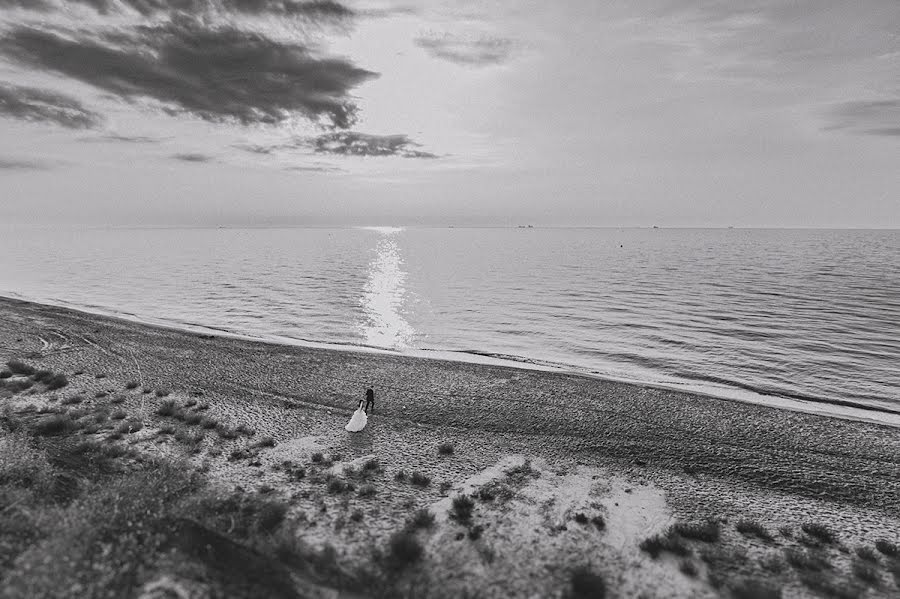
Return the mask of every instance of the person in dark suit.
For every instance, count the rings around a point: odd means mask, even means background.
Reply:
[[[364,410],[368,415],[370,407],[374,410],[374,406],[375,400],[373,388],[369,387],[366,391],[366,401]]]

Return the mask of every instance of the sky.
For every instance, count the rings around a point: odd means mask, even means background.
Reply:
[[[514,225],[593,226],[900,227],[900,3],[896,0],[715,0],[568,0],[564,2],[437,0],[414,2],[353,0],[0,0],[0,218],[7,223],[174,226]]]

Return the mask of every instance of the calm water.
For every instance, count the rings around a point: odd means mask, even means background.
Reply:
[[[402,351],[437,350],[513,357],[612,377],[699,390],[723,396],[791,398],[814,402],[845,401],[898,411],[900,403],[900,231],[589,229],[40,229],[18,227],[0,229],[0,293],[61,303],[176,324],[198,325],[261,337],[390,348]]]

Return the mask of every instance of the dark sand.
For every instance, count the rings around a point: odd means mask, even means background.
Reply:
[[[829,596],[783,560],[788,550],[818,551],[833,563],[821,576],[854,596],[897,596],[900,590],[887,562],[877,585],[854,578],[855,549],[879,538],[900,542],[900,429],[579,376],[486,365],[273,344],[173,330],[0,297],[0,350],[6,359],[17,358],[70,375],[71,384],[58,392],[16,396],[15,402],[41,405],[80,391],[92,399],[97,391],[123,392],[126,381],[139,382],[121,407],[144,421],[145,429],[121,442],[150,453],[187,459],[225,488],[270,486],[291,505],[292,513],[306,523],[299,532],[312,544],[332,544],[347,561],[385,540],[416,507],[431,507],[440,524],[427,539],[428,570],[447,596],[566,596],[570,565],[583,562],[606,577],[609,596],[724,596],[748,580],[768,580],[791,596]],[[165,420],[154,413],[162,398],[140,392],[142,387],[171,390],[170,398],[182,403],[200,392],[211,416],[233,425],[246,424],[278,443],[244,460],[228,460],[231,451],[248,443],[208,435],[194,455],[154,432]],[[375,455],[383,466],[373,498],[327,494],[315,476],[292,482],[278,467],[285,459],[317,471],[309,456],[317,450],[336,458],[333,473]],[[510,501],[476,501],[475,521],[486,527],[480,539],[465,537],[466,528],[445,518],[450,496],[472,492],[526,458],[537,470]],[[714,543],[693,542],[697,577],[680,572],[681,561],[666,554],[656,560],[638,549],[640,541],[676,522],[693,522],[711,518],[721,523],[721,539]],[[368,384],[376,390],[376,408],[364,433],[348,434],[342,429]],[[804,522],[821,522],[836,531],[839,541],[823,546],[799,533]],[[744,518],[762,523],[776,538],[766,542],[736,533],[734,524]],[[425,472],[434,481],[424,489],[394,479],[398,470]],[[605,516],[606,530],[587,527],[573,520],[578,513]],[[441,441],[454,444],[454,454],[440,457],[436,448]],[[366,514],[363,522],[350,524],[347,516],[356,509]],[[791,537],[776,531],[791,528]]]

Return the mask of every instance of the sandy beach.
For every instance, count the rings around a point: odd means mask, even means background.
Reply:
[[[804,597],[888,597],[900,594],[900,563],[895,552],[900,528],[900,429],[573,375],[382,354],[296,347],[175,330],[10,299],[0,299],[0,346],[4,358],[67,376],[67,385],[53,390],[30,375],[11,373],[0,392],[8,444],[14,429],[28,431],[34,448],[64,437],[130,450],[123,459],[182,465],[222,497],[259,496],[286,506],[276,532],[302,541],[307,566],[274,558],[286,582],[274,596],[542,597]],[[199,577],[162,559],[134,575],[124,596],[219,596],[231,583],[209,573]],[[25,543],[5,545],[0,587],[6,596],[34,596],[52,566],[37,559],[61,545],[46,531]],[[360,583],[359,568],[399,552],[394,537],[404,529],[421,549],[380,586]],[[365,431],[353,435],[342,429],[368,385],[376,390],[376,406]],[[69,413],[76,424],[105,413],[92,426],[74,425],[63,435],[39,436],[36,422]],[[227,538],[237,533],[194,517],[189,522]],[[411,528],[410,517],[424,508],[435,522]],[[25,507],[3,500],[0,515],[8,520]],[[64,512],[88,501],[84,495],[54,509]],[[266,548],[235,537],[263,557]],[[28,379],[36,382],[20,389],[10,382]],[[119,422],[141,423],[117,433]]]

